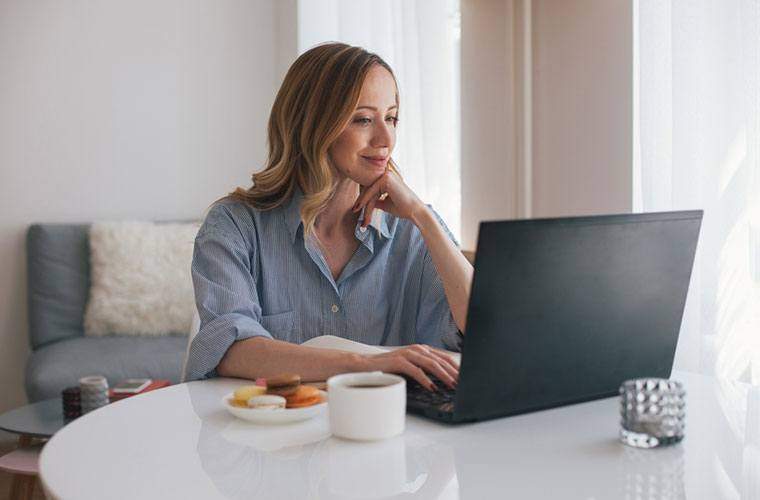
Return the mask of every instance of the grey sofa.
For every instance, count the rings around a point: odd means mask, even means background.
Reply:
[[[58,396],[63,388],[77,384],[80,377],[93,374],[105,375],[110,385],[127,378],[167,379],[175,383],[179,382],[187,341],[187,335],[156,337],[123,336],[91,337],[84,336],[83,320],[90,287],[89,224],[36,224],[29,227],[26,242],[27,259],[29,339],[32,352],[27,362],[25,382],[26,392],[30,403]]]

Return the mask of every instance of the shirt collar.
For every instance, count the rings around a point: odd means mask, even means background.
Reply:
[[[303,196],[301,190],[296,186],[293,191],[290,201],[284,206],[284,213],[285,221],[291,237],[291,241],[294,242],[299,228],[302,223],[300,213],[300,208]]]
[[[291,237],[291,241],[295,242],[298,231],[302,224],[300,210],[303,198],[303,194],[300,188],[296,186],[293,191],[291,198],[284,207],[284,215],[286,224]],[[387,238],[392,238],[394,232],[388,222],[389,214],[381,210],[376,209],[373,214],[369,226],[373,227],[378,233]],[[364,209],[362,210],[355,230],[358,232],[364,216]],[[395,229],[395,224],[392,228]]]

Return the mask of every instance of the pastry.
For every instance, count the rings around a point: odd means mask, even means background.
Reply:
[[[267,384],[266,390],[267,394],[285,396],[289,396],[295,393],[300,388],[300,376],[296,374],[286,373],[274,377],[268,378],[266,382]]]
[[[233,394],[233,400],[240,404],[236,406],[246,407],[249,399],[255,396],[262,395],[266,393],[266,388],[254,385],[245,385],[235,390]]]
[[[287,408],[301,408],[311,406],[320,403],[322,400],[320,392],[317,388],[309,386],[301,385],[293,394],[286,397],[287,403]]]
[[[284,409],[286,406],[286,400],[283,396],[269,395],[261,395],[250,398],[248,402],[248,407],[253,409],[266,410]]]
[[[248,405],[246,401],[240,401],[233,398],[228,399],[230,405],[235,407],[242,408],[248,408]]]

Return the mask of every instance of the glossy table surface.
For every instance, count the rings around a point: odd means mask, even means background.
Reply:
[[[11,410],[0,415],[0,429],[8,432],[30,436],[43,438],[51,436],[60,430],[65,424],[63,419],[61,398],[50,399],[26,405],[22,407]]]
[[[77,419],[55,435],[44,448],[40,463],[42,483],[50,497],[67,499],[282,498],[304,499],[405,498],[566,498],[570,499],[649,498],[730,499],[760,498],[760,388],[676,371],[672,378],[683,382],[687,391],[686,438],[675,446],[651,450],[632,449],[618,442],[619,418],[617,397],[479,423],[450,426],[408,415],[405,434],[386,441],[370,443],[353,442],[331,437],[326,414],[302,423],[277,426],[262,426],[235,419],[221,405],[222,396],[245,382],[232,379],[219,379],[178,385],[114,403]]]

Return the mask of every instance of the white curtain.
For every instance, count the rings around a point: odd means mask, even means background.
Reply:
[[[381,56],[393,69],[398,81],[401,101],[396,146],[393,155],[407,184],[426,202],[432,204],[458,239],[461,225],[459,110],[459,0],[324,0],[320,1],[300,0],[298,4],[298,48],[300,54],[315,45],[327,41],[338,41],[360,46]]]
[[[638,0],[635,4],[635,125],[634,198],[637,209],[647,211],[704,208],[704,218],[675,367],[712,374],[760,385],[760,0]]]

